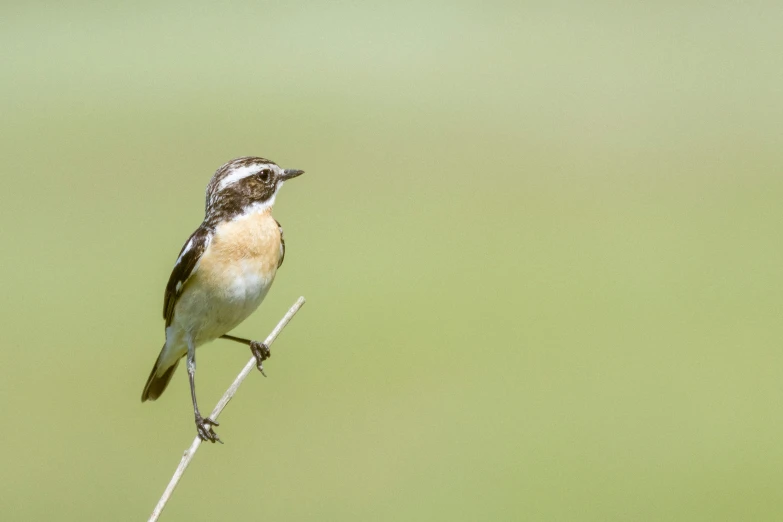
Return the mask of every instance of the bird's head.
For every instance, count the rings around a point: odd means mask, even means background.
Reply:
[[[239,215],[269,208],[273,205],[278,191],[286,181],[301,175],[305,171],[292,169],[283,169],[270,160],[258,157],[243,157],[229,161],[216,171],[207,187],[206,194],[206,215],[215,219],[230,219]]]

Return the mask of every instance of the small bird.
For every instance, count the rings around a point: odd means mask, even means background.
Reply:
[[[200,414],[195,391],[196,348],[219,337],[248,345],[257,362],[258,369],[263,373],[263,362],[272,355],[265,343],[232,336],[227,334],[255,311],[266,295],[285,256],[283,229],[271,214],[277,193],[286,181],[303,174],[302,170],[280,168],[275,162],[259,157],[242,157],[229,161],[217,170],[207,186],[205,218],[180,251],[165,290],[163,312],[166,340],[144,387],[141,402],[157,399],[167,387],[182,357],[187,355],[187,368],[198,436],[204,441],[221,442],[213,427],[219,423]]]

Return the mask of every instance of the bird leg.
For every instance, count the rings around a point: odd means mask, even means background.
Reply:
[[[263,361],[264,361],[271,357],[271,352],[269,347],[265,343],[241,338],[229,335],[224,335],[220,337],[222,338],[240,343],[249,346],[252,353],[256,360],[258,370],[266,377],[263,366]]]
[[[220,426],[217,422],[208,417],[204,418],[200,413],[197,403],[195,388],[195,372],[196,368],[195,353],[195,347],[191,341],[188,342],[187,364],[187,368],[195,417],[195,422],[199,438],[204,441],[217,442],[222,442],[218,436],[213,430],[213,426]]]

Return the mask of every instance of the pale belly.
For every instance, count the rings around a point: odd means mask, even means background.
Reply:
[[[203,272],[195,275],[177,305],[173,326],[183,334],[192,336],[196,346],[209,342],[229,332],[250,316],[262,302],[273,282],[275,272],[265,273],[251,260],[244,260],[231,267],[225,267],[224,273],[212,278],[199,277]]]
[[[276,222],[269,215],[252,216],[245,221],[233,222],[218,230],[211,246],[200,261],[193,275],[188,280],[176,305],[172,323],[167,329],[166,351],[173,357],[179,357],[187,351],[187,339],[191,339],[196,347],[216,339],[232,330],[251,315],[259,306],[268,292],[275,277],[280,256],[280,234]],[[241,225],[245,230],[237,230]]]

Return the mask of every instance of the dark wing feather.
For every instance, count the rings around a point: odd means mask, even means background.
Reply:
[[[280,268],[283,263],[285,255],[285,243],[283,229],[279,222],[276,219],[275,221],[277,224],[279,229],[281,242],[280,251],[280,258],[278,262],[277,268]]]
[[[190,237],[181,250],[179,256],[170,276],[165,292],[163,314],[167,327],[172,323],[175,306],[189,277],[195,272],[202,255],[208,246],[211,240],[211,232],[203,227],[199,227]]]

